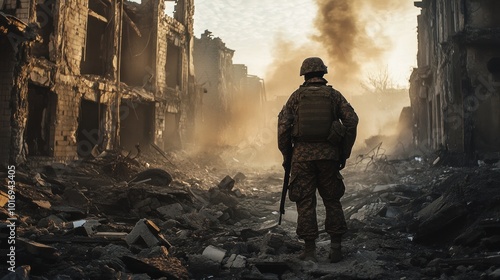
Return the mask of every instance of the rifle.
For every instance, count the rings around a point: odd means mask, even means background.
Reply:
[[[278,225],[281,225],[282,215],[285,214],[285,206],[286,196],[288,188],[290,176],[291,166],[291,152],[289,156],[288,154],[285,159],[284,166],[285,172],[281,198],[279,212],[280,212]]]

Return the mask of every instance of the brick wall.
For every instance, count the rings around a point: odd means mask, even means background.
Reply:
[[[2,61],[2,67],[0,67],[0,147],[2,147],[0,150],[0,164],[7,164],[9,158],[11,130],[10,131],[11,123],[10,125],[11,117],[11,111],[9,103],[10,103],[12,84],[12,78],[14,63],[12,58],[13,54],[7,45],[0,47],[0,61]]]
[[[58,39],[59,59],[57,62],[60,69],[64,74],[80,75],[80,65],[82,57],[82,48],[85,44],[87,14],[88,0],[75,0],[73,1],[61,1],[58,9],[59,13],[58,18],[58,26],[57,30],[59,34],[57,35]]]
[[[57,102],[55,133],[54,157],[59,158],[76,158],[77,154],[76,131],[78,127],[77,119],[79,111],[80,99],[79,94],[75,92],[73,88],[69,85],[60,84],[56,86]]]

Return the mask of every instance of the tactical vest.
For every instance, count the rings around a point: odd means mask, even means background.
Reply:
[[[327,141],[331,131],[331,127],[336,115],[331,96],[332,88],[328,86],[313,87],[304,87],[299,94],[298,110],[297,111],[294,120],[292,135],[296,141],[305,142],[323,142]]]

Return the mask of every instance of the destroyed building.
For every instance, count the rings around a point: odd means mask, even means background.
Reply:
[[[192,56],[194,4],[192,0],[177,0],[173,17],[164,13],[165,0],[144,0],[140,3],[108,0],[103,1],[87,0],[70,1],[50,0],[41,1],[29,0],[17,1],[0,1],[3,29],[9,29],[9,22],[25,22],[25,28],[36,30],[36,38],[23,40],[22,32],[1,32],[1,64],[0,97],[1,115],[0,162],[22,163],[27,157],[48,157],[54,160],[68,160],[88,156],[93,148],[105,149],[118,148],[133,150],[137,144],[143,149],[153,143],[163,149],[178,147],[184,142],[191,141],[196,101],[202,91],[195,85]]]
[[[500,2],[493,0],[465,0],[459,1],[426,0],[415,2],[415,6],[421,8],[421,14],[418,18],[418,68],[414,69],[410,79],[410,94],[414,120],[414,143],[419,146],[447,152],[460,162],[464,163],[471,160],[497,158],[500,151],[500,91],[500,20],[498,16],[500,12]]]
[[[196,81],[203,89],[203,104],[198,114],[199,123],[203,124],[198,126],[199,132],[204,137],[200,140],[206,144],[218,144],[227,143],[224,139],[242,140],[233,133],[226,135],[226,129],[230,125],[229,120],[234,121],[238,114],[247,111],[248,115],[253,115],[248,119],[255,124],[259,122],[254,117],[258,117],[255,111],[259,112],[266,100],[266,96],[263,79],[253,75],[249,75],[247,66],[242,64],[233,64],[233,58],[235,51],[227,47],[220,37],[214,37],[210,31],[206,30],[200,37],[194,39],[194,45],[193,56]],[[239,123],[238,129],[243,129],[247,127],[245,123]]]

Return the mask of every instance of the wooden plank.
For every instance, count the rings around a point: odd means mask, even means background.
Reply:
[[[102,16],[95,12],[90,9],[88,9],[88,15],[92,16],[93,17],[106,23],[108,23],[108,21],[106,17]]]

